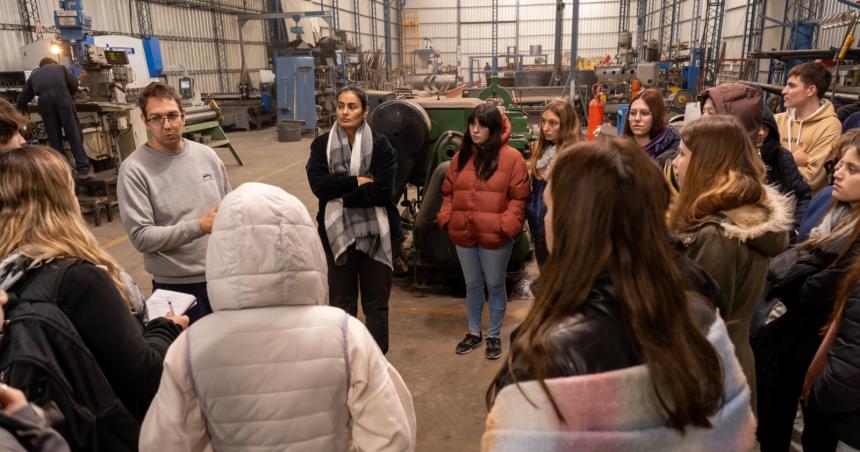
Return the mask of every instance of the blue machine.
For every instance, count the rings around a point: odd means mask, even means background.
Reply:
[[[269,92],[265,91],[260,93],[261,102],[263,107],[263,111],[266,113],[272,112],[272,97]]]
[[[628,116],[629,109],[629,105],[623,103],[618,105],[618,109],[617,122],[616,127],[617,127],[616,131],[618,136],[623,136],[624,127]]]
[[[285,120],[304,120],[302,130],[315,130],[317,122],[315,96],[314,58],[309,56],[288,56],[284,57],[276,57],[275,61],[277,100],[277,121],[281,122]]]
[[[149,72],[151,77],[161,77],[164,68],[161,54],[160,43],[157,37],[152,36],[148,36],[143,38],[142,42]]]
[[[817,23],[804,21],[793,25],[789,38],[789,49],[796,50],[803,50],[813,48],[813,39]],[[783,73],[783,80],[776,83],[787,82],[788,73],[793,67],[805,62],[807,60],[797,59],[792,60],[786,60]]]
[[[54,11],[54,21],[55,25],[59,30],[59,39],[68,45],[71,49],[72,62],[70,68],[76,77],[80,75],[81,71],[81,66],[86,60],[86,45],[92,45],[92,36],[90,35],[91,25],[91,18],[84,14],[82,0],[59,0],[59,9]]]
[[[704,48],[692,48],[690,51],[690,62],[684,69],[683,73],[684,73],[685,86],[683,88],[696,93],[697,85],[704,59]]]
[[[82,0],[59,0],[59,10],[54,10],[54,19],[55,25],[60,31],[59,36],[61,40],[69,42],[82,42],[91,27],[91,18],[83,13]]]

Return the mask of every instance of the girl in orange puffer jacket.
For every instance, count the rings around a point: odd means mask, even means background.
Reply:
[[[501,354],[500,330],[506,307],[505,273],[514,240],[523,228],[525,216],[524,209],[531,192],[527,165],[520,153],[506,144],[510,126],[496,106],[488,103],[476,107],[468,118],[468,128],[459,151],[452,160],[443,185],[443,204],[437,216],[438,225],[447,231],[455,245],[466,283],[469,332],[456,348],[457,354],[466,354],[482,343],[481,324],[485,284],[489,293],[490,319],[485,356],[489,359],[497,359]]]

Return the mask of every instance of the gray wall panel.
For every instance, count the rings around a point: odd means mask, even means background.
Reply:
[[[198,87],[205,90],[218,90],[218,82],[215,45],[213,41],[213,12],[198,7],[188,8],[174,2],[170,4],[154,3],[150,5],[153,33],[161,38],[162,52],[166,71],[179,71],[183,65],[188,71],[199,71],[194,75]],[[134,0],[86,0],[85,11],[92,18],[94,31],[123,34],[140,33]],[[219,12],[222,21],[226,61],[221,62],[224,69],[225,88],[229,91],[237,91],[241,61],[238,42],[239,35],[236,14]],[[265,46],[259,44],[267,39],[265,21],[248,21],[242,30],[246,45],[245,49],[246,67],[251,70],[267,67]],[[20,49],[24,42],[22,32],[15,30],[0,30],[0,70],[21,70]],[[265,0],[216,0],[217,7],[233,12],[262,12],[265,4]],[[371,0],[360,0],[361,41],[365,49],[370,50],[372,46],[370,19]],[[17,27],[20,23],[19,12],[15,0],[0,0],[0,23],[8,27]],[[37,0],[40,16],[44,26],[53,26],[53,12],[57,4],[57,0]],[[319,3],[305,0],[282,0],[284,11],[302,11],[319,10]],[[393,63],[399,66],[399,25],[396,8],[391,11],[392,24]],[[341,0],[340,22],[343,29],[352,30],[354,26],[351,0]],[[307,30],[306,39],[313,42],[313,30],[324,36],[329,31],[321,19],[303,20],[301,24]],[[382,4],[380,0],[377,3],[377,41],[380,48],[384,46]],[[174,81],[178,76],[171,73],[167,79]],[[392,6],[399,5],[398,0],[392,0]],[[354,39],[354,33],[349,33],[350,39]],[[51,33],[44,38],[54,38]],[[288,26],[295,25],[290,19]]]

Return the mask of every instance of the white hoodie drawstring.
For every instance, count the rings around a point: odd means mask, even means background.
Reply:
[[[789,109],[789,120],[788,135],[787,139],[789,147],[788,151],[793,154],[792,143],[792,124],[795,120],[796,108]],[[822,103],[820,107],[811,115],[805,119],[798,121],[799,126],[795,144],[800,148],[800,140],[802,132],[802,127],[805,120],[814,117],[819,113],[826,107],[827,103]]]

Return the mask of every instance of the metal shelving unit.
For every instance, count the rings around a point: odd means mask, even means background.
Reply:
[[[766,7],[766,0],[749,0],[745,12],[745,25],[742,43],[742,50],[745,57],[749,58],[750,54],[761,50],[764,27]],[[740,79],[745,79],[757,81],[759,68],[759,64],[757,59],[753,59],[748,62],[741,62],[738,75]]]
[[[668,0],[668,4],[661,8],[660,15],[660,23],[665,25],[667,16],[670,21],[668,27],[664,26],[660,28],[659,35],[658,51],[661,59],[670,59],[672,45],[675,41],[678,32],[678,28],[680,20],[680,13],[679,0]]]
[[[706,12],[702,36],[702,42],[700,47],[704,48],[705,56],[699,81],[696,92],[700,92],[706,87],[715,85],[717,81],[717,77],[720,71],[721,61],[720,51],[722,35],[723,21],[725,9],[725,0],[706,0]]]
[[[618,29],[619,36],[622,32],[629,31],[629,18],[630,0],[619,0],[619,14]],[[621,46],[620,41],[618,48],[620,54]],[[562,6],[563,8],[563,2],[561,2]]]
[[[646,16],[648,15],[650,0],[637,0],[637,35],[636,44],[638,51],[638,61],[643,61],[644,51],[647,45],[646,40]]]
[[[18,0],[18,5],[22,29],[22,33],[24,38],[24,42],[28,44],[34,41],[33,34],[35,33],[38,37],[41,33],[41,23],[38,6],[36,0]]]

